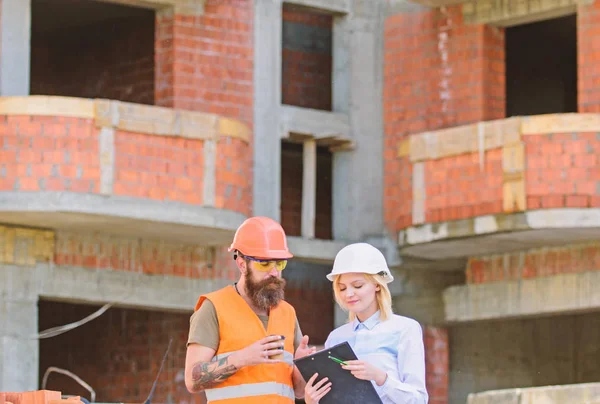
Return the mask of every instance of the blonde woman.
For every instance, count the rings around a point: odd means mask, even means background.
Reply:
[[[387,285],[393,278],[384,256],[379,250],[367,243],[356,243],[345,247],[336,254],[332,272],[326,276],[332,282],[337,303],[345,310],[349,312],[349,322],[332,331],[325,343],[325,348],[347,341],[359,359],[340,366],[352,373],[356,378],[371,381],[384,404],[427,404],[428,398],[425,383],[425,369],[424,348],[421,325],[413,319],[393,314],[391,294]],[[331,383],[326,378],[313,385],[319,374],[315,374],[307,382],[305,389],[305,403],[315,404],[331,390]]]

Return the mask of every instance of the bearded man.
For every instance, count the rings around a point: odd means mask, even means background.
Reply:
[[[185,370],[185,381],[187,389],[192,393],[205,392],[209,404],[237,404],[294,403],[294,398],[303,398],[305,382],[293,361],[314,352],[315,348],[308,348],[308,336],[302,336],[294,308],[284,300],[285,281],[282,277],[282,272],[292,255],[288,250],[285,232],[279,223],[267,217],[253,217],[246,220],[237,230],[230,248],[240,273],[238,282],[217,291],[200,296],[190,321]]]

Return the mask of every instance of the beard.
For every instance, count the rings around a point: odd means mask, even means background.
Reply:
[[[248,265],[245,277],[245,284],[247,294],[256,308],[267,311],[271,308],[277,306],[280,301],[284,299],[284,290],[286,283],[285,279],[282,278],[270,277],[257,282],[252,278],[252,271]]]

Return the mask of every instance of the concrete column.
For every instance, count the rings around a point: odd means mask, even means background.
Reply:
[[[333,164],[333,216],[334,238],[355,240],[368,236],[383,234],[383,146],[384,142],[382,93],[383,89],[383,42],[384,2],[368,0],[356,0],[353,11],[348,17],[339,17],[334,24],[334,75],[333,98],[336,111],[349,113],[351,128],[351,136],[357,147],[351,152],[335,153]]]
[[[23,279],[11,278],[7,279],[13,285],[5,288],[6,293],[0,296],[0,391],[29,391],[38,389],[39,349],[39,340],[29,338],[38,333],[38,317],[37,294],[31,294],[24,277],[18,277]],[[7,270],[0,266],[0,271]]]
[[[316,195],[317,155],[316,140],[312,139],[304,142],[303,149],[303,176],[302,199],[301,228],[302,237],[309,238],[315,238]]]
[[[29,95],[30,87],[30,54],[31,48],[30,44],[31,32],[31,0],[0,0],[0,96],[22,96]]]
[[[280,220],[281,180],[280,166],[281,154],[281,130],[280,126],[281,88],[281,68],[282,4],[281,0],[255,0],[254,41],[254,160],[253,215],[261,215],[270,217],[276,220]]]

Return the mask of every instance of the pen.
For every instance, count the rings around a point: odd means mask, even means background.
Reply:
[[[339,359],[328,355],[328,359],[329,358],[335,362],[340,364],[343,365],[348,365],[345,362]]]

